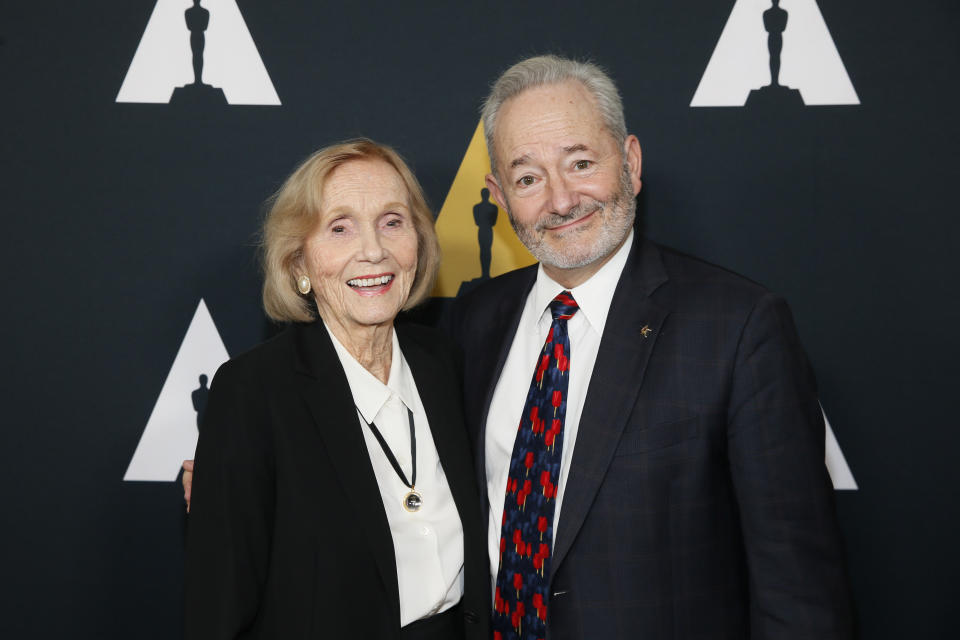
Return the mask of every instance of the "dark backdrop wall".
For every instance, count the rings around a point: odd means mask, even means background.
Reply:
[[[477,126],[479,101],[495,74],[524,55],[549,51],[593,58],[609,69],[622,88],[629,126],[643,144],[645,229],[652,238],[744,274],[787,296],[819,378],[822,403],[858,489],[836,492],[863,638],[953,638],[959,568],[956,464],[959,333],[957,185],[960,10],[954,2],[787,0],[780,83],[799,92],[771,86],[764,0],[513,3],[339,3],[203,1],[210,13],[206,32],[194,13],[194,47],[204,33],[204,87],[192,87],[191,36],[183,13],[190,0],[107,2],[6,2],[0,5],[0,189],[6,245],[3,253],[4,420],[0,433],[3,585],[0,589],[0,636],[7,638],[179,638],[181,631],[183,505],[173,464],[166,481],[123,480],[175,365],[216,357],[200,343],[238,354],[273,331],[261,313],[254,244],[262,203],[300,159],[319,146],[360,133],[395,146],[410,160],[438,212],[445,201]],[[197,344],[181,349],[201,300],[211,319],[197,313]]]

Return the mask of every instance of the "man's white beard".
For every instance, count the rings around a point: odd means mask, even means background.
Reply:
[[[507,201],[507,213],[515,232],[522,243],[538,261],[545,265],[561,269],[572,269],[586,266],[604,258],[618,248],[631,229],[635,218],[636,202],[627,166],[625,164],[621,172],[618,191],[607,201],[590,200],[579,204],[563,215],[552,214],[537,221],[531,229],[517,224]],[[547,245],[543,240],[546,227],[567,224],[594,212],[598,214],[601,227],[597,239],[587,247],[577,243],[577,236],[589,230],[581,227],[553,233],[554,237],[563,240],[560,247]]]

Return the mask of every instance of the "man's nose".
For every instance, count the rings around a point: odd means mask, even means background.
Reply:
[[[571,188],[566,179],[562,176],[555,176],[547,183],[549,200],[548,204],[551,212],[556,214],[565,215],[575,206],[578,197],[575,191]]]

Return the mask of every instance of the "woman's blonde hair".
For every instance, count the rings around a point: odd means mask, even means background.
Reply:
[[[420,184],[398,153],[391,148],[368,139],[362,138],[329,146],[315,152],[298,166],[269,201],[269,210],[264,220],[262,235],[262,256],[264,279],[262,298],[265,312],[272,319],[279,322],[310,322],[316,319],[316,311],[312,298],[299,294],[295,284],[303,266],[303,247],[306,238],[315,228],[322,205],[321,197],[325,180],[335,168],[355,160],[382,160],[396,170],[406,187],[418,241],[417,269],[408,299],[402,309],[412,308],[424,300],[431,291],[439,268],[440,250],[434,227],[434,217],[428,206]]]

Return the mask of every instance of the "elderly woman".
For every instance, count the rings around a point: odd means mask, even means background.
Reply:
[[[428,328],[393,325],[397,314],[427,297],[437,270],[439,251],[431,214],[417,181],[395,151],[365,139],[322,148],[297,168],[276,195],[264,225],[264,308],[273,320],[291,323],[284,333],[221,366],[214,379],[197,449],[186,549],[186,637],[207,640],[219,638],[486,638],[489,589],[483,526],[469,448],[462,420],[457,369],[443,335]]]

